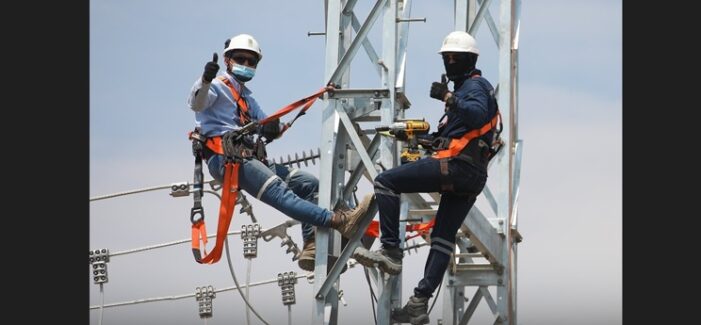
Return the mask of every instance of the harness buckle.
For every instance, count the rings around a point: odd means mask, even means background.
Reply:
[[[190,219],[193,225],[204,221],[204,211],[202,207],[193,207],[191,210],[191,214]],[[195,217],[195,216],[199,214],[201,216],[196,222]]]

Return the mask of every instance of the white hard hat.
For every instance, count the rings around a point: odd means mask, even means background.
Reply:
[[[240,34],[233,37],[228,41],[228,44],[223,53],[226,54],[228,51],[236,49],[242,49],[251,51],[256,53],[258,56],[259,62],[262,58],[262,53],[258,43],[251,35],[245,34]]]
[[[442,46],[440,49],[439,54],[446,52],[464,52],[473,53],[479,55],[479,50],[477,46],[476,41],[471,35],[466,32],[462,31],[455,31],[448,34],[443,41]]]

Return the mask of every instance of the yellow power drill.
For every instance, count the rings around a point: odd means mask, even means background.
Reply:
[[[419,151],[418,141],[416,136],[428,134],[430,127],[429,123],[423,120],[407,120],[405,121],[395,122],[388,126],[381,126],[376,128],[379,134],[393,136],[399,140],[407,142],[407,147],[403,148],[400,158],[402,163],[418,160],[422,155],[421,151]]]

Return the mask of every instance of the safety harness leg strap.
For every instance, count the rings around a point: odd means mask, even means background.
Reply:
[[[449,178],[448,158],[440,158],[439,161],[440,170],[441,190],[443,192],[452,192],[454,189],[452,181],[450,177]]]

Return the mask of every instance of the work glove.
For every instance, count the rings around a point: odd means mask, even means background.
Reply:
[[[281,131],[280,123],[279,119],[275,119],[265,124],[261,127],[260,134],[264,137],[266,138],[267,142],[268,143],[275,139],[280,135]]]
[[[239,129],[237,129],[228,131],[222,135],[222,146],[223,152],[225,157],[234,161],[241,158],[241,147],[251,147],[243,143],[247,140],[246,139],[245,134]]]
[[[433,98],[443,101],[445,96],[448,92],[448,88],[447,83],[433,82],[431,86],[430,93],[430,97]]]
[[[215,77],[219,69],[219,65],[217,63],[217,57],[218,59],[217,52],[213,53],[213,60],[209,62],[207,62],[204,68],[204,70],[202,78],[204,82],[210,83]]]

